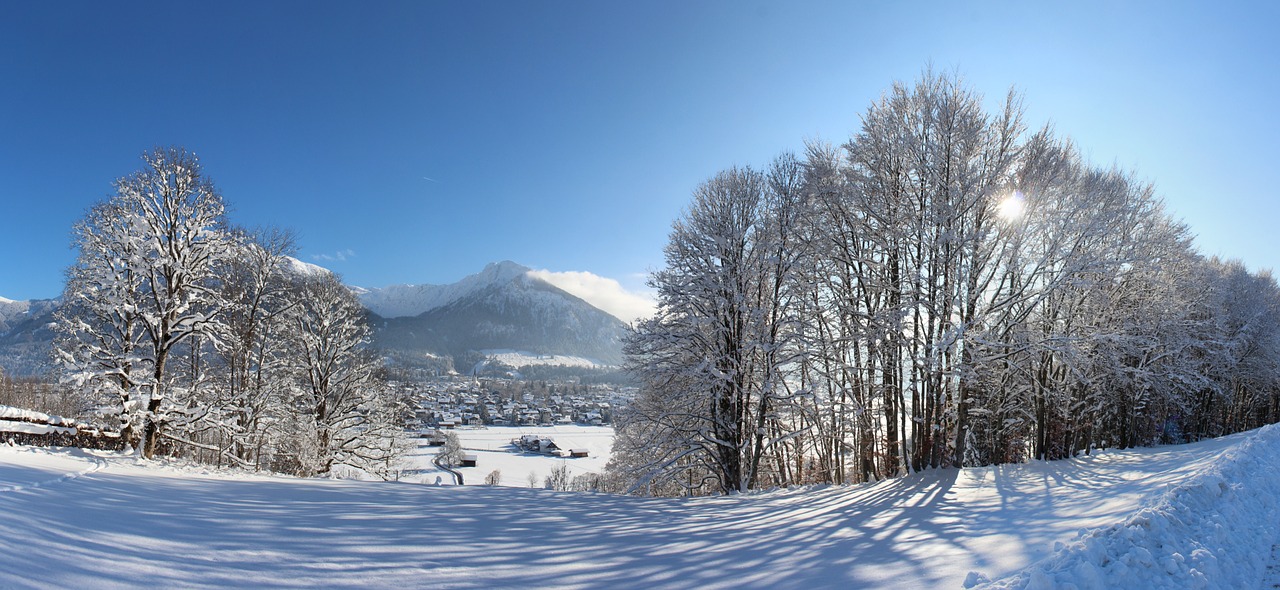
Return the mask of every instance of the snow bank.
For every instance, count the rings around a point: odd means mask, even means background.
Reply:
[[[1263,428],[1180,485],[1173,488],[1121,524],[1080,533],[1076,541],[1056,547],[1053,555],[1015,574],[981,587],[989,589],[1038,589],[1168,588],[1221,589],[1258,587],[1265,573],[1280,516],[1280,479],[1275,475],[1280,468],[1280,424]],[[968,589],[986,580],[983,575],[972,572],[963,585]]]

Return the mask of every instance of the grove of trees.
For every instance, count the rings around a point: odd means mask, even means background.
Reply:
[[[125,443],[149,458],[164,453],[215,463],[309,475],[329,474],[338,466],[389,476],[404,445],[399,406],[379,380],[380,365],[365,347],[369,334],[364,311],[355,296],[330,272],[298,267],[289,256],[293,246],[289,234],[279,231],[250,232],[232,227],[225,218],[223,201],[194,155],[179,147],[146,152],[143,169],[116,182],[115,196],[92,207],[72,232],[79,257],[68,271],[62,306],[56,316],[58,362],[68,383],[116,420]]]
[[[861,128],[842,146],[811,142],[802,156],[783,154],[763,170],[736,168],[720,172],[697,188],[685,213],[674,225],[665,251],[666,267],[650,277],[659,299],[659,313],[637,324],[627,344],[629,370],[642,383],[639,395],[618,421],[611,475],[635,492],[669,495],[735,492],[781,485],[872,481],[927,469],[1063,458],[1101,448],[1179,442],[1244,430],[1280,420],[1280,292],[1271,274],[1196,253],[1188,228],[1165,211],[1152,186],[1119,169],[1091,166],[1072,143],[1047,128],[1025,129],[1022,105],[1012,92],[994,112],[954,75],[926,72],[914,85],[896,84],[863,114]]]

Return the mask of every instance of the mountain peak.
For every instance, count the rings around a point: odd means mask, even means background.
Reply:
[[[511,260],[487,264],[479,273],[470,275],[455,283],[444,285],[421,284],[415,285],[410,284],[394,285],[378,289],[363,289],[357,293],[362,303],[369,309],[380,316],[386,318],[417,316],[489,287],[506,285],[528,274],[530,269]]]
[[[375,305],[382,303],[399,303],[407,309],[409,301],[375,301],[368,295],[361,295],[362,302],[383,318],[375,324],[374,343],[383,349],[409,353],[408,358],[417,358],[423,352],[460,358],[487,350],[529,351],[532,355],[552,355],[579,357],[603,364],[621,363],[621,340],[627,326],[610,314],[544,280],[524,266],[506,261],[487,265],[484,270],[453,284],[428,290],[419,288],[415,309],[422,309],[427,302],[433,304],[420,314],[391,316],[380,313]],[[407,296],[416,295],[407,289],[400,293]],[[389,287],[382,295],[391,295]]]
[[[487,264],[479,276],[490,280],[487,282],[496,283],[505,283],[528,273],[532,269],[508,260],[499,262]]]
[[[285,269],[296,276],[305,277],[320,276],[333,273],[330,270],[320,266],[300,260],[291,256],[285,256]]]

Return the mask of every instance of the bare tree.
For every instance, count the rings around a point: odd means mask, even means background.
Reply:
[[[484,481],[485,485],[491,487],[495,486],[500,485],[501,481],[501,474],[500,470],[495,469],[486,475]]]

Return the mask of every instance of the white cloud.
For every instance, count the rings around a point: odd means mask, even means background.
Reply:
[[[312,259],[327,262],[345,262],[350,258],[354,258],[357,254],[351,249],[344,250],[341,250],[331,255],[329,254],[316,254],[312,255]]]
[[[628,291],[616,280],[599,276],[589,272],[570,271],[566,272],[554,272],[547,270],[532,270],[529,275],[544,280],[608,313],[628,323],[654,314],[656,310],[656,301],[653,293]]]

